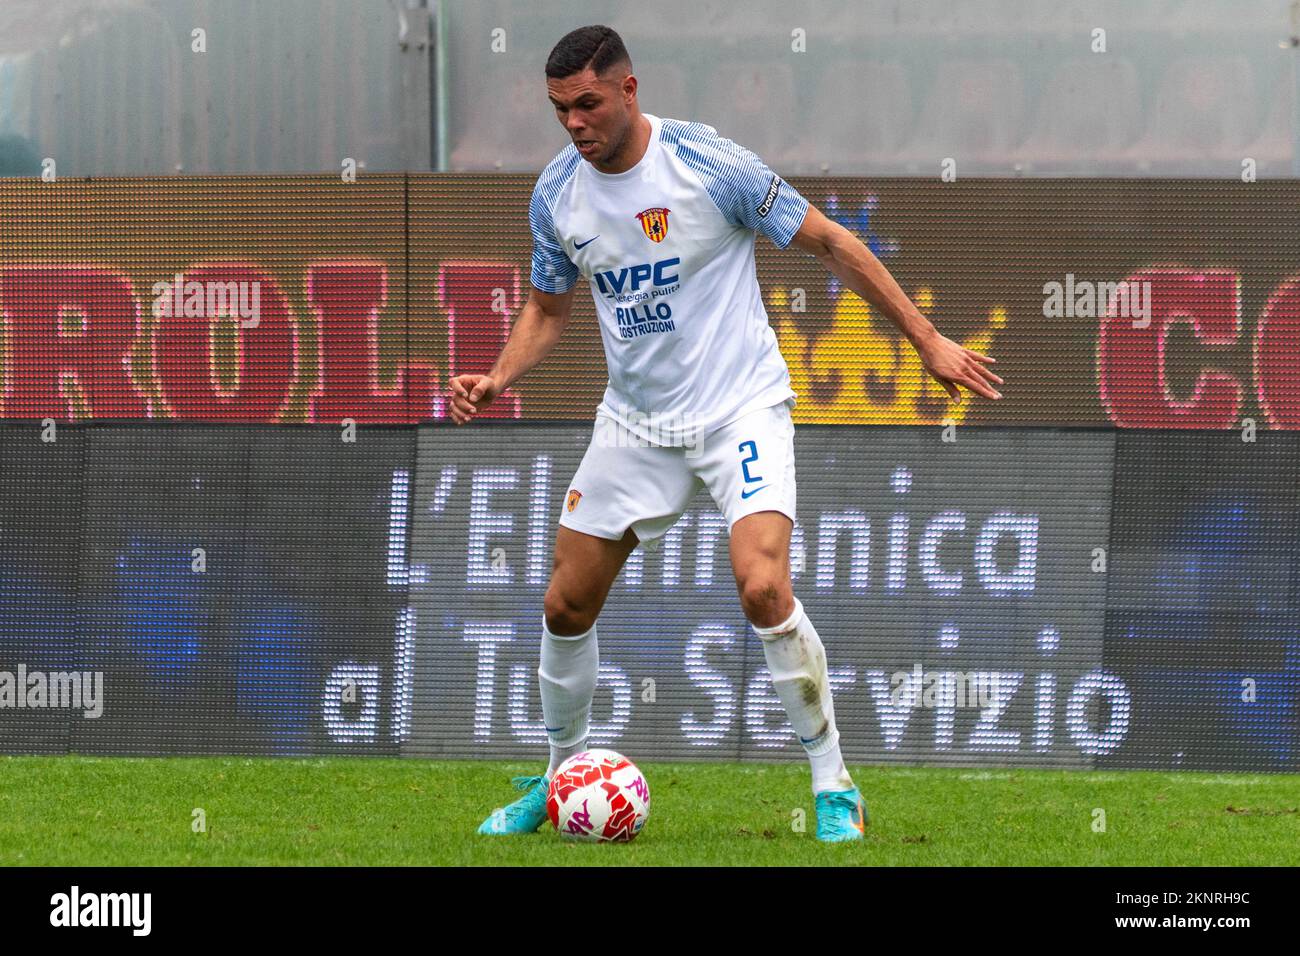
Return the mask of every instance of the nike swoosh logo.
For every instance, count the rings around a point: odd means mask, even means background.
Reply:
[[[582,243],[575,243],[575,251],[579,250],[599,238],[599,233],[597,236]]]
[[[742,499],[747,499],[747,498],[769,486],[766,484],[756,488],[746,491],[742,491],[741,495]]]

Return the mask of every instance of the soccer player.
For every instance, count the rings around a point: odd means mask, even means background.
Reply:
[[[609,377],[588,448],[561,507],[552,574],[545,596],[538,678],[551,759],[545,774],[513,780],[522,797],[489,815],[478,832],[497,835],[535,832],[545,821],[547,785],[561,762],[584,749],[599,665],[596,622],[613,582],[638,542],[649,548],[678,520],[701,485],[707,488],[728,523],[733,570],[744,612],[761,643],[776,691],[809,758],[820,841],[861,840],[868,813],[841,757],[823,644],[791,586],[788,557],[796,504],[791,410],[795,396],[757,285],[754,255],[755,232],[815,256],[848,287],[893,320],[916,350],[928,372],[959,402],[959,384],[987,398],[1001,398],[989,382],[1003,382],[984,364],[994,361],[940,335],[861,241],[825,216],[749,151],[705,125],[641,113],[630,57],[618,33],[605,26],[587,26],[561,38],[545,67],[548,95],[571,141],[541,173],[530,202],[532,289],[499,356],[487,374],[459,374],[449,381],[450,416],[462,425],[547,356],[566,327],[578,277],[589,280],[600,323]]]

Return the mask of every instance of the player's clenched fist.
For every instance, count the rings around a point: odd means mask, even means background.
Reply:
[[[456,424],[464,424],[471,420],[478,410],[491,402],[500,393],[499,385],[487,375],[465,374],[453,377],[449,380],[450,396],[450,416]]]

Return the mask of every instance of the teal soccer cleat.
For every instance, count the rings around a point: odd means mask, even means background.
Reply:
[[[478,834],[503,835],[534,833],[547,821],[547,801],[549,782],[544,776],[518,776],[511,781],[516,790],[527,791],[522,797],[505,807],[494,810],[478,829]]]
[[[868,815],[860,793],[857,788],[844,791],[825,791],[816,793],[817,839],[824,842],[843,842],[863,839]]]

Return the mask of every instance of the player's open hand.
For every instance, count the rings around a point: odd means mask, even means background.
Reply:
[[[995,359],[966,348],[941,335],[937,335],[925,345],[916,349],[927,372],[940,383],[955,402],[960,403],[962,399],[959,385],[990,399],[1000,399],[1002,395],[992,387],[991,382],[1004,383],[985,363],[995,363]]]
[[[500,390],[498,383],[488,375],[464,374],[449,379],[450,403],[450,416],[457,425],[468,423],[479,410],[496,398]]]

